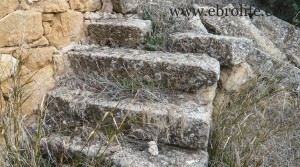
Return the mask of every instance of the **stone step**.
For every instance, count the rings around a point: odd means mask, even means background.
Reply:
[[[52,134],[52,135],[41,139],[41,144],[42,148],[48,153],[50,152],[54,158],[61,158],[61,154],[62,155],[71,162],[74,162],[71,160],[80,158],[84,162],[85,158],[101,157],[104,152],[105,154],[104,160],[102,166],[123,167],[139,167],[143,166],[148,167],[168,167],[173,166],[196,167],[208,167],[208,153],[204,151],[200,150],[193,150],[159,144],[157,145],[158,153],[159,154],[155,155],[151,154],[149,150],[150,144],[146,142],[126,139],[123,145],[118,145],[115,143],[111,145],[106,149],[106,145],[101,142],[95,142],[93,143],[87,142],[80,137],[77,136],[75,137],[66,136],[58,134]]]
[[[102,77],[106,77],[107,79],[115,81],[134,80],[135,82],[159,85],[166,88],[190,92],[195,92],[201,88],[214,85],[219,80],[220,70],[219,61],[204,54],[183,54],[175,53],[153,52],[139,50],[125,49],[106,49],[88,46],[78,46],[74,48],[77,48],[66,52],[70,62],[70,66],[77,75],[87,75],[96,74]]]
[[[194,53],[204,53],[219,60],[221,65],[235,65],[246,62],[246,58],[252,51],[252,41],[248,39],[244,38],[239,38],[226,36],[212,35],[205,35],[197,33],[189,32],[191,33],[178,33],[171,35],[171,44],[169,49],[173,52],[180,52],[185,53],[189,52]]]
[[[48,121],[49,129],[54,129],[60,132],[71,127],[75,129],[79,129],[83,126],[92,127],[101,127],[100,123],[107,124],[112,124],[113,120],[109,119],[106,121],[101,121],[106,113],[112,113],[116,121],[120,123],[123,119],[128,119],[125,129],[128,136],[134,137],[145,140],[157,140],[163,143],[181,146],[182,147],[197,149],[207,149],[211,119],[211,113],[202,106],[197,104],[181,94],[181,99],[176,97],[172,101],[171,97],[168,102],[159,101],[161,102],[146,100],[135,100],[136,97],[130,98],[131,97],[116,100],[100,93],[92,93],[92,92],[79,89],[72,89],[65,87],[60,87],[47,94],[45,101],[45,106],[49,112]]]
[[[89,22],[86,23],[87,27],[88,35],[90,39],[91,42],[94,43],[98,44],[102,46],[107,45],[115,47],[120,47],[137,48],[143,42],[144,38],[145,35],[151,31],[151,21],[147,20],[133,19],[106,19],[102,20],[98,20]]]

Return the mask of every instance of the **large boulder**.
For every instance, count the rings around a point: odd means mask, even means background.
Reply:
[[[19,10],[12,13],[11,13],[4,18],[0,20],[0,34],[1,38],[0,43],[0,47],[13,46],[17,46],[21,44],[28,43],[30,43],[42,37],[44,32],[42,24],[42,14],[39,12],[32,11],[28,10],[29,11],[23,11]]]
[[[83,38],[84,34],[83,20],[83,16],[81,12],[71,11],[66,11],[68,12],[61,13],[56,15],[54,20],[51,26],[51,31],[46,36],[49,41],[50,45],[56,46],[57,48],[61,48],[73,42],[78,42]]]

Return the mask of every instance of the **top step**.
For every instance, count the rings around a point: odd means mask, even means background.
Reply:
[[[98,44],[102,46],[107,45],[118,47],[136,48],[141,44],[144,39],[144,35],[145,35],[151,31],[151,21],[147,20],[133,19],[108,19],[104,20],[99,20],[86,23],[87,24],[87,28],[88,34],[92,43]]]
[[[183,54],[175,53],[153,52],[138,50],[127,49],[97,48],[89,46],[76,46],[76,48],[67,52],[70,62],[70,66],[77,75],[86,75],[97,74],[97,75],[108,79],[114,81],[132,80],[139,83],[145,83],[162,86],[166,88],[190,92],[194,92],[200,89],[200,88],[214,85],[219,79],[220,68],[219,61],[204,54]]]
[[[180,52],[185,53],[189,52],[194,53],[204,53],[219,60],[221,65],[235,65],[246,62],[246,58],[252,52],[253,44],[251,40],[244,38],[240,38],[218,35],[207,34],[203,34],[192,32],[187,33],[176,33],[171,35],[171,44],[169,49],[174,52]]]

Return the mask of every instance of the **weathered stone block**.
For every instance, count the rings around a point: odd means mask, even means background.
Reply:
[[[36,2],[34,7],[36,11],[37,10],[46,13],[57,13],[66,12],[70,7],[67,1],[68,0],[38,0],[40,1]]]
[[[219,78],[220,66],[217,60],[206,55],[180,54],[157,52],[150,52],[137,50],[123,49],[108,49],[102,50],[100,49],[82,50],[78,47],[78,51],[69,51],[68,55],[70,62],[70,67],[74,70],[76,74],[89,74],[96,73],[100,76],[105,76],[109,79],[116,80],[133,80],[136,82],[153,83],[151,84],[161,85],[171,89],[193,92],[204,86],[210,86],[216,83]]]
[[[229,91],[233,90],[234,91],[238,91],[241,87],[241,86],[252,78],[254,74],[250,66],[246,63],[241,63],[241,64],[226,68],[221,71],[221,78],[222,88]]]
[[[41,15],[43,16],[43,22],[49,22],[54,20],[55,16],[55,15],[51,13],[49,13]]]
[[[232,16],[230,13],[229,16],[208,16],[208,15],[203,17],[203,22],[209,26],[216,30],[222,35],[237,37],[247,38],[252,40],[253,42],[254,47],[256,47],[260,49],[274,57],[282,59],[285,59],[286,57],[276,46],[273,42],[273,40],[268,39],[255,25],[251,23],[251,19],[247,16]],[[235,8],[231,5],[228,5],[223,8],[223,10]],[[263,16],[266,17],[268,16]]]
[[[70,5],[71,9],[76,10],[83,12],[88,12],[100,10],[102,6],[102,4],[101,0],[70,0]]]
[[[114,10],[120,13],[124,13],[122,14],[129,13],[135,13],[138,7],[140,7],[143,3],[147,2],[143,0],[112,0],[112,2]]]
[[[14,57],[17,57],[23,61],[23,65],[25,66],[32,71],[35,71],[40,69],[52,63],[53,55],[57,53],[58,51],[53,47],[44,47],[40,48],[22,49],[15,50],[17,51],[14,53]]]
[[[75,124],[79,127],[80,126],[80,122],[88,120],[89,124],[88,126],[94,126],[101,120],[107,112],[112,112],[116,120],[121,121],[127,116],[132,120],[129,129],[133,132],[129,132],[131,135],[141,139],[152,140],[156,139],[161,142],[174,145],[196,149],[206,149],[208,142],[211,119],[211,114],[202,107],[202,106],[190,101],[177,104],[153,102],[133,102],[134,100],[130,98],[119,100],[111,100],[104,98],[101,94],[77,89],[73,90],[65,87],[61,87],[49,92],[45,100],[45,105],[49,111],[52,118],[61,125],[57,125],[61,128],[65,126],[71,126]],[[63,121],[66,125],[62,125]],[[58,126],[54,124],[51,126]]]
[[[33,11],[23,11],[19,10],[12,13],[11,13],[4,18],[0,20],[0,34],[1,38],[0,43],[0,47],[13,46],[17,46],[25,43],[29,43],[34,41],[42,37],[43,36],[42,15],[41,13]]]
[[[250,21],[269,39],[285,54],[286,54],[288,59],[294,63],[299,69],[300,67],[300,37],[300,28],[290,24],[274,16],[267,16],[269,17],[263,16],[265,17],[252,17],[254,18]],[[265,14],[264,12],[261,13]]]
[[[0,0],[0,19],[4,17],[6,15],[13,12],[18,8],[19,2],[18,0]]]
[[[66,11],[68,12],[61,13],[56,15],[54,20],[51,26],[51,30],[49,34],[46,35],[47,39],[49,40],[50,44],[57,47],[57,48],[61,48],[73,42],[77,42],[81,40],[84,36],[83,20],[83,16],[81,12],[71,11]]]
[[[168,167],[172,166],[197,167],[208,167],[208,153],[204,151],[198,150],[192,150],[175,147],[164,145],[159,146],[160,151],[157,156],[153,156],[148,152],[146,147],[147,143],[142,141],[128,140],[126,144],[118,145],[114,144],[109,146],[106,151],[106,146],[103,146],[105,141],[87,142],[82,137],[78,136],[72,137],[63,135],[53,134],[49,136],[42,139],[41,142],[42,149],[46,152],[50,151],[54,157],[63,154],[67,154],[74,159],[79,158],[87,157],[87,158],[100,156],[104,151],[106,154],[106,160],[105,164],[110,164],[111,166],[128,167],[139,167],[143,166],[148,167]]]
[[[208,167],[208,153],[204,151],[197,150],[197,151],[190,150],[178,148],[167,146],[160,146],[161,150],[157,156],[152,156],[145,150],[141,150],[142,146],[135,144],[130,145],[126,145],[122,150],[118,151],[112,155],[109,159],[113,165],[121,167],[139,167],[143,166],[152,167],[168,167],[172,166],[191,167]]]
[[[138,47],[141,44],[144,39],[144,35],[149,32],[151,31],[151,23],[149,20],[129,19],[128,20],[122,19],[112,19],[108,20],[103,20],[95,22],[89,23],[87,28],[88,30],[88,34],[92,42],[99,43],[97,44],[103,45],[120,46],[134,48]]]
[[[245,62],[247,56],[252,50],[252,41],[244,38],[239,38],[223,36],[213,35],[204,35],[197,33],[177,33],[172,35],[171,36],[171,43],[170,50],[174,52],[175,51],[179,52],[204,53],[210,56],[219,60],[222,65],[234,65],[239,64]]]

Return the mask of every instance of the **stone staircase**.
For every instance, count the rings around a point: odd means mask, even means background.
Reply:
[[[167,167],[171,166],[200,167],[208,166],[208,156],[207,149],[211,124],[212,104],[218,82],[220,78],[220,65],[233,65],[244,62],[251,47],[251,41],[242,38],[186,33],[172,35],[173,44],[169,53],[156,51],[152,52],[137,49],[142,41],[145,34],[151,31],[151,25],[150,21],[135,19],[110,19],[106,20],[95,20],[87,23],[87,30],[92,45],[75,45],[66,52],[72,74],[62,79],[55,89],[47,94],[44,103],[47,110],[47,117],[46,122],[48,134],[42,141],[43,149],[55,155],[59,155],[66,152],[70,159],[89,157],[100,157],[105,153],[105,163],[109,166],[133,167],[148,166]],[[111,134],[120,134],[117,137]],[[110,144],[111,139],[116,141]]]
[[[82,134],[84,127],[101,131],[106,131],[99,123],[109,113],[113,114],[118,125],[124,118],[132,119],[124,129],[126,136],[142,141],[155,141],[163,145],[159,149],[159,156],[152,156],[146,151],[131,151],[138,149],[135,145],[122,145],[122,149],[111,155],[113,165],[127,165],[117,164],[125,159],[121,155],[126,154],[137,157],[131,159],[144,158],[142,163],[134,162],[129,166],[141,166],[144,162],[150,166],[168,166],[176,160],[178,155],[182,155],[179,164],[191,163],[182,166],[206,166],[208,161],[206,151],[211,123],[211,104],[214,96],[210,96],[206,93],[216,88],[216,84],[219,79],[220,68],[219,61],[204,54],[197,55],[191,54],[168,53],[118,48],[104,48],[92,46],[79,46],[67,52],[68,58],[76,79],[64,79],[56,89],[47,94],[45,101],[49,115],[47,123],[52,134],[54,130],[59,133],[45,140],[52,149],[57,147],[58,143],[50,143],[54,141],[62,141],[67,135],[75,135],[74,131]],[[97,84],[88,84],[93,81],[85,76],[90,76],[94,80],[106,80],[110,85],[119,82],[137,83],[145,87],[135,90],[131,90],[120,93],[107,94],[100,84],[97,92],[91,89],[97,89]],[[87,82],[86,89],[78,82],[78,78],[83,78],[81,82]],[[175,150],[173,160],[166,156]],[[176,146],[175,149],[166,149],[171,146]],[[110,124],[104,121],[100,124]],[[166,164],[159,164],[166,160]],[[155,89],[154,94],[150,90]],[[70,137],[69,142],[73,143]]]

